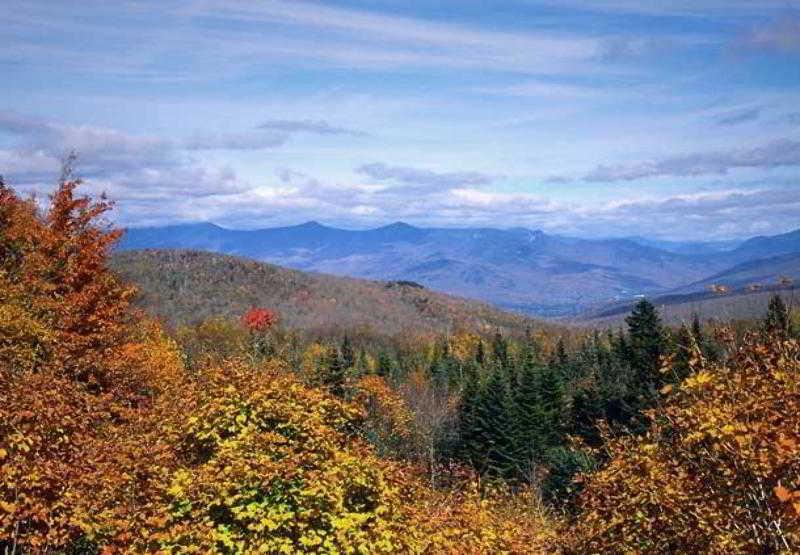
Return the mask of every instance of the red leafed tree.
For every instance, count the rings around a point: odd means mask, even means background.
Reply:
[[[277,314],[275,312],[265,308],[253,307],[246,312],[242,317],[242,321],[245,327],[253,331],[265,331],[269,329],[277,322],[278,318]]]

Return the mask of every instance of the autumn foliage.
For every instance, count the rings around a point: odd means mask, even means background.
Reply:
[[[105,262],[118,233],[101,225],[100,219],[111,205],[75,196],[77,181],[64,181],[45,213],[4,186],[0,192],[0,547],[17,552],[105,552],[229,553],[276,552],[444,553],[539,552],[549,539],[545,515],[507,491],[485,492],[468,472],[447,491],[429,487],[424,469],[380,457],[365,435],[368,428],[379,434],[405,434],[410,411],[379,377],[361,380],[350,401],[334,395],[332,386],[309,387],[278,357],[265,351],[255,358],[247,335],[218,324],[207,330],[188,369],[186,353],[154,323],[128,306],[135,291],[117,280]],[[275,323],[274,312],[255,308],[242,321],[244,329],[263,333]],[[225,338],[224,354],[212,353],[214,338]]]
[[[277,314],[269,309],[263,308],[253,307],[244,314],[242,318],[242,322],[246,328],[253,331],[262,332],[267,330],[273,326],[277,321]]]
[[[603,553],[611,551],[665,553],[687,552],[739,553],[796,552],[800,547],[800,345],[796,340],[776,339],[764,341],[759,334],[752,334],[725,363],[710,364],[696,348],[690,362],[693,373],[677,388],[665,387],[666,406],[650,413],[651,425],[645,436],[606,438],[611,461],[603,470],[585,477],[586,488],[581,500],[582,512],[576,522],[577,533],[569,551],[577,553]]]
[[[135,523],[134,510],[139,511],[159,465],[161,448],[146,441],[163,443],[162,434],[151,434],[153,402],[157,395],[171,390],[179,376],[179,356],[171,342],[145,321],[134,317],[128,307],[133,289],[118,282],[105,266],[108,250],[119,235],[98,225],[97,220],[111,205],[73,196],[77,181],[65,181],[52,197],[49,210],[41,216],[33,201],[20,200],[10,189],[0,186],[0,254],[0,459],[0,538],[8,545],[35,551],[55,550],[93,536],[99,526],[111,540]],[[129,471],[140,476],[134,489]]]
[[[107,269],[108,254],[119,234],[102,223],[110,203],[75,196],[78,181],[64,180],[44,211],[0,184],[0,548],[17,553],[469,553],[620,552],[675,553],[791,552],[800,549],[800,346],[788,324],[766,326],[737,343],[731,334],[720,334],[726,356],[700,330],[679,334],[680,351],[667,350],[668,336],[654,313],[641,311],[633,329],[655,332],[592,338],[584,352],[607,364],[615,353],[642,355],[630,374],[610,363],[598,368],[619,372],[621,385],[646,384],[648,405],[637,395],[619,395],[626,422],[640,426],[636,435],[611,422],[587,452],[601,469],[582,475],[564,491],[582,490],[570,517],[558,518],[543,504],[535,483],[479,474],[452,456],[459,429],[466,429],[462,407],[472,398],[483,442],[472,442],[476,453],[491,452],[501,434],[516,432],[531,415],[537,427],[553,435],[569,412],[613,417],[587,389],[581,396],[567,390],[606,377],[607,372],[581,376],[568,358],[563,341],[551,345],[532,336],[511,346],[497,333],[488,350],[481,336],[465,333],[431,341],[407,356],[413,363],[402,371],[386,352],[369,353],[348,338],[340,345],[319,338],[305,341],[276,325],[276,312],[254,307],[237,321],[215,318],[170,334],[130,305],[135,292]],[[515,401],[514,418],[494,418],[510,398]],[[580,419],[581,429],[594,439],[595,420]],[[574,373],[579,381],[561,381]]]

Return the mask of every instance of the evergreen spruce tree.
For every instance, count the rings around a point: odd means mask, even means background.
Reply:
[[[555,361],[559,366],[564,367],[568,362],[568,355],[567,355],[564,341],[562,337],[559,337],[556,345],[555,356]]]
[[[543,428],[545,417],[540,396],[540,374],[543,368],[537,364],[531,350],[526,352],[520,372],[520,382],[515,395],[516,422],[517,428],[516,449],[525,464],[529,465],[541,459],[541,454],[544,449]]]
[[[770,300],[768,307],[768,311],[763,326],[765,332],[769,334],[784,337],[790,333],[790,320],[788,310],[781,296],[775,293]]]
[[[597,367],[603,366],[607,361],[608,354],[598,331],[596,329],[592,336],[591,346],[593,362]]]
[[[368,365],[368,358],[367,354],[363,349],[359,349],[356,353],[356,356],[354,364],[355,366],[357,375],[363,375],[369,373],[371,370]]]
[[[657,311],[654,305],[646,299],[642,299],[635,306],[631,314],[625,319],[628,326],[628,359],[635,381],[634,388],[639,390],[640,395],[653,395],[661,385],[663,381],[660,371],[660,360],[665,350],[665,336],[664,329]]]
[[[506,379],[506,375],[501,368],[497,368],[490,376],[479,398],[475,412],[475,426],[470,450],[474,455],[477,469],[483,473],[503,477],[510,477],[518,473],[520,464],[519,455],[514,451],[517,446],[515,420],[516,413]]]
[[[508,368],[509,364],[508,347],[507,341],[502,336],[499,331],[495,333],[492,343],[492,352],[494,360],[504,368]]]
[[[578,389],[572,398],[571,433],[582,438],[588,445],[599,446],[602,442],[596,423],[606,416],[605,408],[607,400],[602,397],[596,384],[590,383]]]
[[[450,356],[446,356],[435,361],[430,369],[430,375],[434,382],[439,388],[443,388],[453,384],[458,383],[460,376],[460,367],[457,361]]]
[[[557,445],[562,442],[565,427],[566,409],[565,389],[560,366],[554,365],[547,365],[541,369],[539,375],[538,394],[544,419],[541,434],[542,441],[549,447]]]
[[[322,362],[322,372],[321,379],[322,385],[327,386],[334,395],[341,396],[344,394],[344,390],[346,379],[346,369],[343,363],[339,350],[332,345],[327,348],[324,359]]]
[[[341,350],[341,354],[342,362],[346,370],[354,367],[356,363],[356,356],[348,335],[346,333],[342,343]]]
[[[376,373],[380,376],[387,378],[392,376],[394,373],[394,364],[391,358],[385,351],[381,351],[378,355],[377,366]]]
[[[544,348],[541,341],[540,337],[534,336],[530,336],[527,341],[528,348],[532,353],[535,362],[541,364],[544,360]]]
[[[484,366],[486,358],[485,355],[485,351],[484,347],[483,340],[479,339],[477,347],[475,356],[475,360],[479,365]]]
[[[691,327],[691,333],[698,345],[702,347],[705,338],[699,316],[696,312],[695,314],[694,312]]]
[[[477,468],[483,452],[479,444],[477,418],[477,408],[481,393],[481,388],[478,369],[473,365],[466,365],[459,406],[458,423],[459,440],[455,451],[462,460],[470,463]]]
[[[694,349],[697,344],[697,340],[695,335],[684,323],[679,330],[676,339],[675,350],[672,367],[675,380],[679,382],[688,377],[691,372],[690,361],[692,358]]]
[[[597,394],[603,402],[603,410],[604,418],[611,424],[628,424],[629,420],[637,413],[640,397],[643,389],[636,376],[631,364],[631,346],[629,340],[621,329],[616,335],[609,332],[609,339],[611,346],[607,363],[599,369],[597,376]]]

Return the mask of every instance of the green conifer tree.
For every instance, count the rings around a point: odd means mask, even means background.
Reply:
[[[691,327],[691,333],[698,344],[698,346],[702,346],[705,338],[699,316],[696,312],[693,315]]]
[[[576,391],[572,399],[571,432],[585,441],[592,446],[599,446],[602,442],[597,425],[598,421],[606,417],[606,405],[608,401],[602,397],[596,383],[587,383]]]
[[[356,355],[350,340],[349,336],[345,333],[341,347],[341,354],[342,362],[346,370],[354,367],[356,363]]]
[[[788,310],[781,296],[776,294],[771,297],[768,307],[768,311],[763,325],[764,331],[768,334],[784,337],[790,333],[790,320]]]
[[[475,356],[475,360],[479,365],[484,366],[486,358],[483,340],[479,340],[478,343]]]
[[[477,418],[477,408],[481,393],[481,387],[478,369],[473,365],[468,365],[465,369],[464,378],[460,398],[458,420],[458,427],[459,435],[458,444],[455,450],[461,459],[470,463],[477,468],[482,452],[479,444]]]
[[[634,388],[640,395],[651,396],[661,387],[663,379],[659,371],[661,358],[665,350],[666,342],[664,329],[660,318],[654,305],[648,299],[643,299],[636,304],[631,313],[626,319],[628,326],[628,359],[635,381]]]
[[[693,351],[697,345],[697,340],[695,334],[684,323],[680,328],[677,334],[672,368],[675,381],[679,382],[688,377],[691,372],[691,367],[690,362],[693,357]]]
[[[478,400],[475,412],[475,428],[470,449],[473,454],[477,469],[483,473],[504,477],[510,477],[518,473],[520,464],[519,455],[515,452],[517,433],[515,422],[516,413],[504,372],[499,367],[490,376]]]
[[[556,365],[548,365],[541,368],[538,382],[539,396],[543,418],[541,436],[542,441],[549,447],[562,443],[566,420],[566,403],[564,383],[560,367]]]
[[[384,351],[380,351],[378,355],[376,373],[380,376],[387,378],[393,376],[395,367],[394,362],[390,356]]]
[[[529,465],[538,461],[544,448],[543,431],[545,416],[540,395],[540,374],[543,366],[538,365],[531,351],[527,351],[520,372],[520,382],[515,395],[516,423],[517,427],[517,450],[523,461]]]
[[[331,344],[326,350],[324,358],[322,362],[322,374],[320,377],[322,385],[328,387],[333,394],[340,396],[344,394],[346,378],[346,369],[343,363],[341,355],[337,347]]]
[[[564,341],[562,337],[559,337],[556,345],[555,358],[555,363],[563,367],[568,363],[568,358]]]
[[[509,364],[508,348],[508,344],[499,331],[494,334],[492,345],[492,352],[494,360],[503,368],[508,368]]]

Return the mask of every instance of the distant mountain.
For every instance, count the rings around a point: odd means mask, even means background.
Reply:
[[[726,270],[678,289],[674,292],[691,292],[706,289],[715,284],[723,285],[735,289],[754,285],[758,287],[765,287],[776,284],[781,277],[789,277],[800,284],[800,252],[793,253],[752,260],[738,264]]]
[[[691,255],[704,255],[715,254],[732,250],[739,246],[743,242],[739,241],[676,241],[661,240],[635,236],[627,238],[638,244],[678,254]]]
[[[663,320],[670,325],[678,325],[692,321],[695,314],[703,321],[714,320],[728,322],[738,320],[750,320],[763,318],[766,314],[769,301],[773,295],[777,294],[783,297],[787,305],[796,307],[800,301],[800,292],[796,292],[793,287],[770,284],[756,291],[746,287],[732,288],[724,295],[708,290],[689,293],[657,296],[649,299],[656,305]],[[587,310],[571,322],[575,324],[605,328],[625,325],[625,319],[636,302],[627,300]]]
[[[139,290],[136,302],[141,307],[172,325],[195,323],[212,316],[240,317],[251,306],[264,306],[277,310],[283,322],[290,328],[314,331],[370,330],[381,335],[439,333],[461,329],[492,333],[496,330],[509,334],[522,334],[527,327],[540,327],[544,325],[520,315],[501,311],[479,301],[462,299],[431,291],[411,282],[378,282],[301,272],[241,258],[205,252],[181,250],[147,250],[115,253],[111,266],[122,278],[135,284]]]
[[[762,259],[774,256],[793,253],[800,252],[800,229],[791,232],[774,236],[761,236],[755,237],[744,242],[737,248],[731,251],[729,255],[740,262],[756,259]]]
[[[314,222],[295,226],[248,231],[230,230],[209,224],[130,229],[121,244],[120,249],[167,248],[192,248],[243,256],[297,269],[379,280],[410,280],[435,290],[486,301],[503,308],[544,316],[574,315],[589,307],[643,295],[655,295],[698,282],[749,260],[780,253],[800,251],[800,242],[782,236],[752,239],[732,250],[712,253],[698,251],[700,243],[683,245],[684,253],[672,252],[631,239],[611,239],[593,240],[570,238],[519,228],[505,230],[482,228],[449,229],[416,227],[400,222],[375,229],[358,231],[333,228]]]

